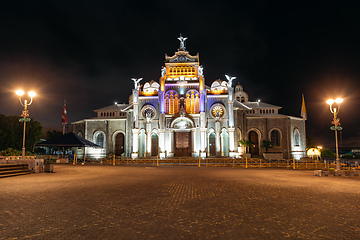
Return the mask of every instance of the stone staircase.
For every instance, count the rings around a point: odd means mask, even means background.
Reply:
[[[0,164],[0,178],[2,178],[16,176],[28,174],[32,173],[31,172],[29,169],[28,164]]]

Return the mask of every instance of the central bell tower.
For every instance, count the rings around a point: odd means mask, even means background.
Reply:
[[[168,119],[173,119],[179,117],[181,110],[185,111],[187,117],[192,119],[193,122],[195,117],[199,124],[194,124],[193,133],[193,138],[195,138],[196,128],[200,128],[201,134],[200,145],[195,148],[195,140],[191,145],[191,156],[199,155],[198,150],[205,158],[206,154],[205,148],[206,146],[206,135],[205,102],[206,96],[205,85],[205,81],[202,67],[199,63],[199,54],[194,56],[190,55],[185,46],[185,38],[180,35],[178,39],[180,42],[180,46],[177,52],[172,56],[165,55],[165,66],[162,67],[161,71],[159,97],[160,114],[159,118],[160,148],[160,156],[165,157],[165,151],[166,147],[165,140],[165,130],[167,126],[166,121]],[[174,153],[174,147],[170,145],[170,155]],[[175,130],[169,129],[170,132]],[[176,142],[174,144],[176,147]]]

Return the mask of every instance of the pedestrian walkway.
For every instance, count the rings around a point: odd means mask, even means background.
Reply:
[[[283,239],[287,238],[324,239],[357,239],[360,231],[360,197],[359,178],[320,178],[313,175],[313,171],[303,170],[269,169],[211,168],[192,166],[148,166],[74,165],[55,165],[55,173],[34,174],[0,179],[0,239],[131,239]]]

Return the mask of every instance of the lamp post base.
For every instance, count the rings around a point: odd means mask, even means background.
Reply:
[[[25,160],[25,148],[22,148],[22,160]]]

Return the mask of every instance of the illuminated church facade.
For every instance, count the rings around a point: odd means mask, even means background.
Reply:
[[[292,158],[299,159],[305,156],[305,119],[279,114],[281,107],[257,101],[252,103],[241,85],[232,86],[233,77],[226,76],[226,80],[215,80],[210,87],[205,85],[204,71],[199,61],[199,54],[193,56],[186,51],[184,43],[186,39],[180,36],[180,49],[172,56],[165,55],[165,65],[161,70],[161,75],[159,82],[151,81],[140,85],[141,79],[134,79],[134,88],[127,104],[116,104],[96,110],[97,116],[91,119],[85,119],[73,123],[73,131],[83,137],[100,145],[102,149],[85,148],[86,157],[102,157],[112,154],[136,158],[157,156],[161,158],[178,157],[241,157],[245,152],[245,148],[237,143],[242,139],[250,139],[254,144],[250,151],[253,157],[262,156],[265,151],[261,144],[263,140],[271,141],[272,147],[266,152],[270,157],[284,159]]]

